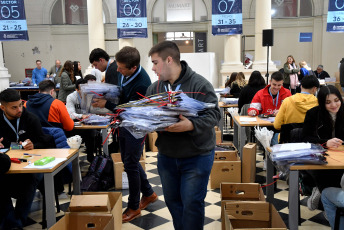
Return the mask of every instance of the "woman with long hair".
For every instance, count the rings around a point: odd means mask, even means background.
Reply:
[[[344,136],[344,109],[343,100],[339,91],[336,87],[330,85],[321,87],[317,97],[319,105],[309,110],[306,114],[302,135],[303,141],[322,145],[326,148],[332,149],[336,149],[343,144]],[[307,200],[307,205],[310,210],[315,210],[318,206],[319,201],[322,190],[328,187],[340,187],[340,183],[344,170],[313,170],[311,171],[307,171],[312,177],[316,185],[313,189],[311,197]]]
[[[239,97],[238,105],[239,111],[238,111],[240,114],[242,108],[244,104],[250,104],[254,96],[258,91],[262,89],[266,86],[265,81],[260,72],[258,71],[253,71],[249,79],[248,83],[241,91]]]
[[[225,88],[230,87],[231,87],[232,81],[233,83],[236,79],[236,77],[238,73],[237,72],[233,72],[230,76],[230,78],[226,81],[225,86]]]
[[[73,64],[74,72],[74,76],[76,79],[77,81],[79,78],[79,76],[82,80],[83,78],[83,77],[81,69],[81,63],[78,61],[74,61]]]
[[[73,71],[73,65],[72,61],[68,60],[64,63],[64,65],[59,76],[61,77],[60,90],[59,89],[58,99],[65,103],[66,103],[66,99],[69,94],[74,92],[75,88],[75,82],[76,82]]]
[[[283,87],[287,89],[290,89],[292,94],[294,94],[296,93],[296,89],[299,85],[298,76],[299,68],[298,70],[296,63],[295,65],[295,60],[293,56],[291,55],[289,55],[285,64],[284,63],[284,68]]]
[[[232,95],[236,98],[239,97],[241,91],[246,84],[245,78],[245,74],[244,76],[243,72],[239,72],[236,77],[235,81],[232,82],[230,88],[231,88],[230,93]]]

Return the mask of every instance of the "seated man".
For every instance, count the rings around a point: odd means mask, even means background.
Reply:
[[[55,99],[56,97],[55,85],[52,81],[48,80],[43,80],[39,85],[39,93],[30,96],[25,106],[27,110],[35,114],[40,120],[43,127],[55,127],[62,128],[65,132],[73,130],[74,126],[74,122],[70,117],[68,113],[67,109],[64,103],[57,99]]]
[[[325,71],[323,69],[323,65],[318,65],[317,69],[314,71],[315,76],[319,79],[321,79],[330,78],[329,74]]]
[[[280,130],[282,125],[286,124],[295,123],[303,123],[307,111],[313,107],[318,105],[318,99],[314,96],[318,89],[320,85],[318,79],[314,76],[307,76],[302,79],[301,84],[301,92],[294,95],[285,99],[282,104],[276,117],[274,123],[274,129]]]
[[[258,91],[253,98],[251,102],[250,107],[248,110],[248,116],[255,116],[261,114],[277,115],[279,109],[284,99],[292,95],[289,90],[283,87],[283,74],[279,72],[274,72],[271,77],[271,83],[264,88]]]
[[[51,148],[51,137],[46,135],[43,133],[39,119],[34,115],[26,110],[22,105],[22,101],[18,92],[12,89],[6,89],[0,93],[0,101],[1,105],[0,116],[0,148],[21,147],[22,145],[25,150],[31,150],[37,148]],[[42,178],[42,174],[7,174],[3,175],[8,169],[10,163],[8,157],[0,153],[0,169],[1,173],[0,178],[0,184],[7,185],[0,190],[0,229],[22,228],[30,211],[38,183]],[[17,199],[15,208],[13,207],[11,197],[16,198]]]
[[[81,106],[81,102],[82,94],[81,96],[80,86],[81,84],[85,84],[89,81],[96,81],[96,77],[90,74],[84,77],[84,79],[78,79],[76,82],[76,91],[68,95],[66,100],[66,104],[67,110],[72,120],[80,120],[84,119],[89,115],[83,114],[82,115]],[[96,130],[92,129],[88,129],[86,130],[74,130],[74,134],[79,134],[82,138],[85,143],[86,147],[87,159],[90,163],[93,161],[94,156],[95,144],[95,140]]]

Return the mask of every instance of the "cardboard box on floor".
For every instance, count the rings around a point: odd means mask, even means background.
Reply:
[[[222,182],[235,182],[240,183],[241,181],[241,162],[239,157],[237,153],[237,151],[218,151],[220,152],[215,152],[215,157],[213,166],[211,171],[210,178],[210,188],[213,189],[220,188],[221,181]]]
[[[254,143],[247,143],[243,148],[243,152],[241,156],[242,168],[242,183],[253,183],[255,182],[256,172],[256,144]]]
[[[118,192],[84,192],[83,194],[90,198],[86,200],[78,200],[79,202],[83,201],[83,204],[74,203],[74,206],[81,207],[82,205],[85,209],[81,209],[81,212],[67,212],[64,218],[63,218],[54,225],[53,225],[51,229],[56,230],[73,229],[71,230],[82,229],[88,229],[90,228],[98,230],[102,229],[111,230],[120,230],[122,227],[122,193]],[[98,196],[102,197],[107,194],[110,205],[110,211],[106,212],[92,212],[87,210],[91,203],[94,204],[94,202],[98,200]],[[110,215],[112,218],[112,222],[108,218]],[[112,223],[108,227],[107,221]],[[83,224],[82,226],[79,224]],[[74,226],[73,228],[70,226]],[[94,210],[93,208],[90,209]]]
[[[230,202],[226,203],[223,211],[225,214],[225,230],[247,229],[262,230],[268,229],[281,230],[286,230],[287,228],[285,224],[277,211],[273,205],[269,203],[261,201],[239,201],[237,202]]]
[[[265,197],[262,189],[259,183],[230,183],[224,182],[226,183],[221,183],[220,191],[221,201],[221,215],[222,229],[225,230],[225,216],[223,210],[224,207],[227,202],[248,201],[265,201]]]
[[[115,188],[116,189],[128,189],[128,180],[126,172],[124,170],[124,165],[121,159],[121,157],[120,153],[112,153],[111,156],[113,161],[114,167]],[[145,161],[143,157],[141,157],[140,162],[140,163],[142,166],[143,170],[145,170]]]
[[[158,150],[156,146],[155,145],[156,140],[158,135],[157,132],[153,132],[148,134],[148,139],[149,147],[150,151],[154,152],[158,152]]]
[[[114,218],[112,214],[92,213],[65,213],[65,216],[61,218],[58,222],[51,227],[50,230],[90,230],[88,229],[97,230],[115,230],[114,225]]]
[[[222,134],[220,129],[219,129],[216,125],[214,129],[215,129],[216,140],[216,144],[218,144],[222,142],[222,135],[220,134]]]

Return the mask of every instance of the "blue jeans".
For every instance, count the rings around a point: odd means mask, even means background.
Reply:
[[[214,160],[214,149],[211,152],[193,157],[187,158],[172,158],[162,154],[158,153],[158,170],[161,180],[165,201],[173,219],[174,228],[177,230],[187,230],[191,229],[196,230],[203,229],[205,212],[204,200],[207,193],[207,186],[209,177]]]
[[[137,139],[131,135],[129,131],[124,128],[119,128],[119,139],[121,152],[121,156],[125,171],[127,173],[129,185],[129,189],[128,208],[135,210],[139,209],[140,196],[140,192],[147,197],[152,195],[154,191],[148,181],[147,176],[140,163],[139,163],[141,156],[143,152],[143,144],[144,138]]]
[[[329,188],[325,188],[322,192],[321,198],[327,217],[332,229],[334,228],[335,219],[336,211],[337,207],[344,207],[344,192],[342,188],[328,187]],[[340,217],[340,224],[339,229],[344,229],[344,216]]]
[[[1,184],[6,186],[0,190],[0,229],[9,229],[17,227],[21,228],[25,223],[27,217],[30,212],[32,203],[35,195],[37,186],[40,181],[43,177],[43,174],[8,174],[0,177]],[[13,207],[11,197],[16,199],[16,208]]]

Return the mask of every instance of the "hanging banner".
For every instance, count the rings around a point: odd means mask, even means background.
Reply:
[[[146,0],[117,0],[117,28],[118,38],[147,38],[147,27],[146,4]]]
[[[344,32],[344,1],[342,0],[329,0],[328,14],[327,19],[327,32]]]
[[[242,34],[242,0],[212,0],[212,35],[225,35]]]
[[[0,41],[19,40],[28,40],[28,35],[26,18],[25,13],[24,0],[6,0],[8,1],[1,0],[0,3]]]

